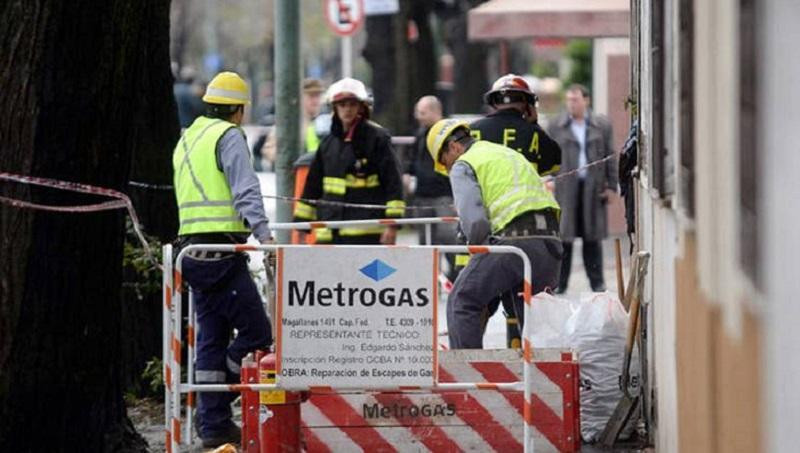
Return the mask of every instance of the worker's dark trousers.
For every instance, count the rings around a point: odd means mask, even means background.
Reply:
[[[472,256],[468,264],[460,273],[448,298],[447,305],[447,319],[449,339],[451,349],[482,348],[482,312],[497,296],[511,291],[515,293],[521,291],[523,279],[523,262],[518,256],[507,254],[477,254]],[[561,242],[555,239],[503,238],[494,241],[489,245],[510,245],[518,247],[528,256],[532,266],[532,287],[533,295],[547,288],[554,288],[558,281],[562,249]],[[517,312],[522,330],[524,307],[522,301],[515,297]]]
[[[265,313],[261,298],[248,270],[246,256],[236,255],[224,259],[203,261],[187,258],[183,260],[183,276],[192,288],[198,324],[195,382],[201,384],[238,383],[241,360],[247,353],[257,349],[267,349],[272,342],[271,327]],[[228,432],[232,422],[231,402],[235,399],[237,393],[209,392],[198,392],[197,429],[201,438],[214,437]],[[237,331],[237,337],[231,342],[231,337],[234,327]]]

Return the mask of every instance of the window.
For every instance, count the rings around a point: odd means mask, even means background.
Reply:
[[[752,281],[756,288],[760,288],[759,244],[759,211],[758,200],[759,190],[757,178],[760,160],[756,153],[757,135],[756,121],[758,112],[757,107],[757,69],[758,65],[756,35],[756,0],[740,0],[739,31],[740,35],[739,50],[739,166],[739,200],[740,222],[739,234],[740,244],[740,264],[744,272]]]
[[[664,1],[654,1],[651,5],[651,48],[652,76],[651,80],[652,110],[651,153],[650,157],[652,178],[651,185],[657,191],[660,198],[664,198],[674,193],[674,169],[673,160],[667,138],[667,132],[673,130],[670,126],[674,120],[674,106],[671,102],[672,86],[671,82],[672,78],[668,58],[672,55],[668,54],[667,43],[672,41],[671,25]]]
[[[680,152],[680,166],[681,204],[688,216],[693,218],[695,213],[695,203],[694,192],[695,188],[694,137],[694,43],[694,0],[680,0],[679,19],[679,39],[680,63],[679,74],[680,96],[680,113],[679,117],[680,125],[680,136],[679,140]]]

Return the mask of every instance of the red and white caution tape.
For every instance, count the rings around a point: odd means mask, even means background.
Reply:
[[[9,205],[25,209],[30,209],[54,212],[75,213],[84,213],[97,212],[124,208],[128,211],[137,237],[141,243],[148,257],[154,265],[161,269],[161,265],[153,254],[149,244],[142,233],[138,217],[130,199],[126,194],[113,189],[99,187],[81,183],[0,172],[0,180],[73,192],[109,197],[115,200],[95,204],[71,206],[48,205],[36,203],[0,196],[0,202]]]
[[[154,184],[135,181],[129,181],[128,184],[133,187],[155,190],[173,190],[173,186],[168,184]]]
[[[390,206],[378,204],[365,204],[334,201],[275,195],[262,195],[263,198],[272,199],[287,202],[301,202],[317,206],[322,205],[346,207],[352,208],[384,210],[391,207]],[[613,154],[580,167],[545,179],[548,181],[553,181],[576,174],[584,170],[604,163],[617,157]],[[130,186],[154,190],[173,190],[173,185],[163,185],[146,183],[135,181],[128,181]],[[442,207],[441,205],[431,206],[425,206],[414,205],[403,208],[408,211],[421,210],[425,210]]]

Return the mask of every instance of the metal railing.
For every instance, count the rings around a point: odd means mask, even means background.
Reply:
[[[187,361],[187,378],[185,383],[181,380],[182,326],[182,310],[180,299],[184,289],[182,274],[182,260],[190,251],[250,252],[254,251],[273,252],[283,249],[315,247],[306,245],[193,245],[185,247],[178,255],[173,268],[172,260],[173,250],[171,244],[163,247],[164,270],[163,339],[165,394],[165,431],[167,450],[177,452],[183,437],[189,445],[192,438],[192,409],[194,405],[194,392],[228,392],[282,390],[313,390],[318,387],[289,388],[282,386],[279,378],[275,384],[194,384],[195,326],[194,307],[191,288],[188,288]],[[359,390],[403,392],[412,392],[424,390],[452,391],[461,390],[491,390],[524,391],[524,448],[526,452],[534,452],[534,439],[532,435],[532,377],[533,353],[528,322],[523,325],[523,381],[507,383],[482,382],[466,383],[443,383],[435,382],[433,386],[414,388],[376,386],[367,388],[360,386]],[[389,246],[434,250],[438,253],[465,253],[474,254],[493,253],[514,254],[523,260],[523,292],[525,318],[530,320],[531,298],[531,264],[528,258],[519,248],[511,246],[450,246]],[[425,224],[429,229],[432,224],[458,222],[456,217],[389,219],[319,222],[277,223],[270,226],[273,230],[286,229],[337,228],[345,227]],[[187,394],[186,424],[182,423],[183,413],[181,402],[181,394]],[[328,246],[333,253],[357,246]],[[430,242],[430,230],[425,236]],[[336,387],[342,390],[349,389],[344,387]]]

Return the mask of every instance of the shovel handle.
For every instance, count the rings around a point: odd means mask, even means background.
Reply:
[[[627,391],[629,376],[629,369],[631,358],[633,345],[638,324],[640,308],[641,295],[643,291],[644,281],[650,256],[650,252],[639,252],[636,257],[636,265],[631,276],[631,284],[627,296],[630,306],[628,327],[626,336],[625,353],[622,372],[622,390],[627,396]]]

